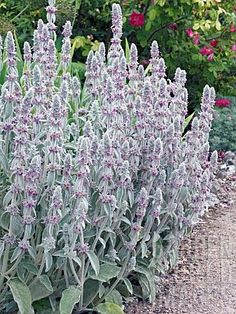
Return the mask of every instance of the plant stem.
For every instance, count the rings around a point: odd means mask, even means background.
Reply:
[[[69,282],[67,270],[67,261],[66,261],[63,268],[64,276],[66,284],[67,289],[69,286]]]
[[[153,31],[149,37],[148,36],[147,42],[149,42],[155,34],[163,29],[164,29],[171,23],[167,23],[158,28],[154,31]],[[183,19],[184,19],[189,15],[185,15],[181,17],[172,22],[172,23],[176,23]]]
[[[148,9],[151,3],[151,0],[148,0],[146,5],[144,9],[144,13],[143,11],[144,16],[146,16]]]
[[[9,252],[10,248],[8,243],[6,246],[6,248],[4,253],[2,267],[0,275],[0,292],[2,289],[2,285],[4,281],[4,275],[7,268],[7,265],[9,256]]]
[[[29,8],[29,3],[26,7],[21,10],[21,12],[20,12],[9,21],[11,22],[13,21],[20,16],[26,9],[27,11],[28,6]]]
[[[44,255],[41,262],[40,268],[37,275],[36,276],[32,282],[33,283],[38,279],[42,272],[44,267],[45,261]]]
[[[85,257],[83,254],[81,261],[81,266],[80,273],[81,271],[80,278],[81,286],[82,290],[81,288],[81,293],[79,305],[79,310],[82,310],[83,309],[83,305],[84,287],[85,271]]]
[[[20,262],[23,256],[23,254],[21,253],[12,267],[6,272],[5,271],[5,275],[9,275],[12,271],[16,269],[16,268]]]
[[[72,272],[74,276],[76,281],[81,288],[81,282],[76,272],[73,261],[70,257],[69,261],[70,267]]]
[[[82,310],[83,306],[84,287],[85,275],[85,260],[86,258],[84,254],[82,253],[81,263],[80,272],[81,291],[81,293],[79,305],[79,309]],[[83,229],[81,225],[80,230],[80,242],[83,247],[84,244],[84,238]]]

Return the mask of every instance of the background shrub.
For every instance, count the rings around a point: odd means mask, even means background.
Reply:
[[[212,131],[210,133],[210,141],[211,149],[219,151],[223,150],[224,151],[236,151],[236,139],[235,135],[236,125],[236,97],[225,97],[231,101],[231,102],[228,106],[224,107],[215,107],[214,120],[212,127]]]

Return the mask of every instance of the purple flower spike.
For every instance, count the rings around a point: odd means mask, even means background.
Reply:
[[[16,51],[15,44],[13,36],[14,35],[10,32],[8,32],[5,41],[5,46],[7,57],[7,64],[9,68],[15,67],[16,65]]]
[[[72,33],[72,26],[70,21],[67,21],[63,27],[63,31],[62,33],[66,39],[67,36],[67,38],[71,37]]]

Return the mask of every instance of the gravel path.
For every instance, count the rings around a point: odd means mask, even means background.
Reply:
[[[192,314],[199,314],[203,313],[212,314],[236,314],[236,174],[231,174],[230,176],[219,179],[220,187],[217,193],[220,203],[210,210],[204,218],[201,224],[196,227],[190,237],[186,238],[181,246],[179,263],[172,273],[162,277],[158,286],[160,290],[155,304],[151,305],[146,302],[133,301],[126,309],[126,314],[139,314],[143,313],[168,314],[166,313],[177,314],[185,313]]]

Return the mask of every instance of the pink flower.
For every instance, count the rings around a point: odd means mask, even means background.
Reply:
[[[208,56],[214,53],[214,52],[213,48],[205,46],[201,48],[200,47],[199,53],[200,51],[200,54],[204,56]]]
[[[233,44],[231,48],[231,50],[235,52],[236,50],[236,44]]]
[[[145,22],[144,15],[143,13],[136,12],[132,12],[132,13],[129,18],[129,22],[131,26],[135,27],[139,27],[144,25]]]
[[[218,151],[218,155],[219,159],[223,160],[225,156],[225,152],[221,150],[222,151]]]
[[[220,107],[227,107],[231,104],[231,100],[230,100],[226,98],[220,98],[215,101],[215,106]]]
[[[142,61],[141,59],[141,64],[144,65],[148,65],[149,64],[149,60],[145,59],[143,59]]]
[[[236,26],[233,24],[231,24],[230,27],[230,32],[236,32]]]
[[[200,34],[198,32],[194,32],[193,37],[193,44],[195,45],[199,45],[200,41]]]
[[[168,28],[172,30],[177,30],[178,29],[178,25],[176,23],[172,23],[168,25]]]
[[[209,55],[208,55],[207,59],[210,63],[211,62],[214,60],[214,53],[213,53]]]
[[[210,41],[210,44],[212,47],[216,47],[218,44],[218,40],[214,39]]]
[[[186,33],[188,37],[193,38],[194,34],[193,29],[191,28],[189,28],[185,30]]]

